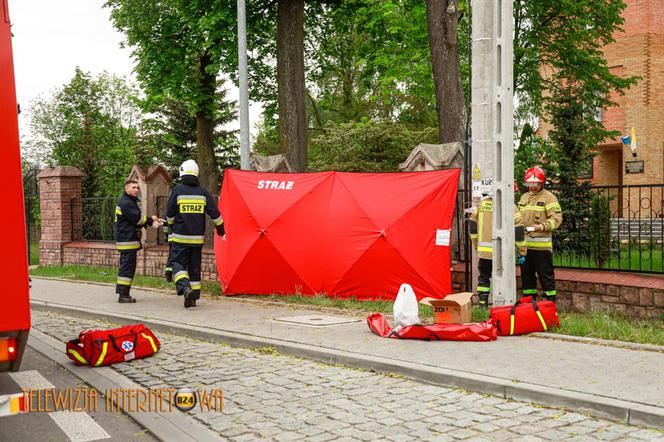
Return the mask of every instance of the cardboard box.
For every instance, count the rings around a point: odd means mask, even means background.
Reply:
[[[472,316],[472,306],[471,299],[473,295],[471,292],[464,292],[446,296],[444,299],[432,298],[424,298],[420,300],[420,304],[429,305],[433,308],[434,323],[466,323],[471,322]]]

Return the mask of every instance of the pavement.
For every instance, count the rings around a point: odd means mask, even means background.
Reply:
[[[323,326],[301,325],[276,319],[308,315],[321,316],[330,314],[317,309],[305,309],[294,306],[228,298],[203,298],[194,309],[183,309],[182,298],[161,292],[133,289],[132,294],[139,301],[135,304],[118,304],[113,286],[33,278],[31,301],[33,310],[57,312],[91,319],[103,319],[120,323],[142,322],[158,331],[251,348],[273,348],[281,353],[332,363],[396,374],[431,384],[462,388],[503,398],[561,407],[628,424],[664,429],[664,348],[618,347],[602,341],[573,341],[526,336],[500,338],[494,342],[433,342],[385,339],[372,334],[366,324],[365,315],[334,314],[352,322]]]

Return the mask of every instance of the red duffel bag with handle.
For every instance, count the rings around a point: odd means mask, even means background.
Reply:
[[[156,353],[160,347],[160,341],[149,329],[142,324],[136,324],[109,330],[88,330],[82,331],[77,339],[70,340],[66,345],[67,356],[78,365],[101,366],[147,357]]]
[[[549,301],[542,301],[536,302],[532,296],[527,296],[520,299],[512,306],[491,307],[490,316],[493,322],[497,327],[499,335],[504,336],[519,335],[534,332],[548,331],[553,326],[560,327],[559,320],[557,314],[556,303]]]

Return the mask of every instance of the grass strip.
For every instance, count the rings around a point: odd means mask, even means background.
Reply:
[[[75,280],[94,282],[116,283],[117,277],[117,268],[109,267],[96,267],[73,265],[65,266],[40,266],[30,270],[30,274],[34,276],[53,277]],[[174,290],[174,284],[166,281],[164,277],[159,277],[140,275],[135,275],[131,285],[134,287],[143,287],[168,290]],[[221,290],[219,284],[215,282],[203,282],[202,287],[203,292],[212,294],[221,295]]]

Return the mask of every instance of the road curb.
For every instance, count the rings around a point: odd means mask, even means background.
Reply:
[[[644,425],[664,429],[664,409],[645,404],[550,387],[531,383],[514,382],[499,378],[456,370],[409,362],[299,343],[291,341],[267,338],[220,329],[198,327],[193,325],[138,316],[112,314],[91,309],[84,309],[68,305],[38,301],[31,301],[32,308],[41,311],[58,313],[88,319],[98,319],[125,324],[139,321],[155,330],[212,342],[216,342],[254,349],[258,348],[273,347],[282,354],[314,360],[330,364],[339,364],[389,374],[396,374],[415,380],[432,384],[456,387],[494,395],[502,398],[536,403],[558,407],[562,407],[631,425]]]
[[[68,371],[101,393],[110,389],[137,389],[142,387],[108,367],[92,367],[74,365],[64,352],[64,343],[40,331],[33,328],[30,334],[28,345],[34,350],[40,353]],[[179,410],[174,409],[170,412],[127,410],[123,404],[118,404],[122,410],[156,438],[163,442],[198,441],[219,441],[223,439],[211,430]]]

